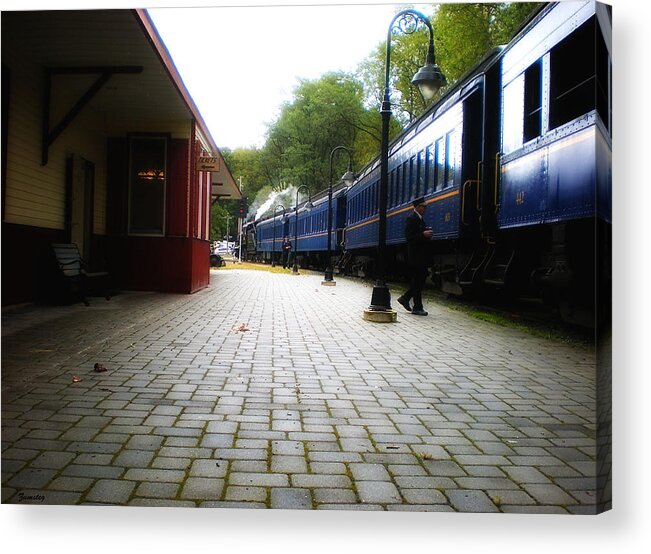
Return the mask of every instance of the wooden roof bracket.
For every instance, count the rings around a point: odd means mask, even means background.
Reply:
[[[46,68],[44,87],[44,96],[42,130],[42,166],[47,165],[49,147],[107,82],[113,74],[139,74],[145,69],[141,66],[98,66],[96,67],[76,67]],[[52,76],[56,74],[72,75],[89,74],[100,74],[100,76],[81,97],[55,127],[50,131],[50,112]]]

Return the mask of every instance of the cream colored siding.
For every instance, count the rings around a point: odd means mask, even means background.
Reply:
[[[83,158],[94,164],[95,170],[93,233],[106,234],[106,137],[111,136],[125,136],[130,132],[170,132],[173,138],[190,138],[191,124],[189,120],[121,121],[94,111],[92,102],[84,108],[49,148],[47,166],[41,166],[41,112],[43,108],[43,68],[23,60],[19,65],[10,63],[11,76],[9,134],[7,157],[7,179],[5,220],[10,223],[57,229],[63,229],[65,216],[65,177],[66,158],[71,155]],[[52,129],[77,100],[68,95],[54,92],[52,96],[50,124]],[[53,80],[53,92],[65,86],[65,79],[60,76]]]
[[[5,222],[55,229],[64,229],[65,220],[65,169],[67,156],[73,154],[82,157],[95,164],[95,233],[105,233],[106,179],[105,159],[106,151],[102,117],[87,106],[49,148],[49,157],[47,166],[41,166],[41,147],[44,73],[41,67],[23,58],[18,64],[13,57],[7,56],[12,62],[6,62],[11,72],[9,97],[10,107],[7,148],[7,179],[5,205]],[[50,127],[54,126],[72,105],[65,105],[70,100],[53,99],[50,122]],[[63,86],[59,81],[55,86]]]

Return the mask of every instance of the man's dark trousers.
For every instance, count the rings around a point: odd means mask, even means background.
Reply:
[[[427,268],[422,266],[411,266],[410,269],[411,272],[410,287],[401,297],[408,302],[413,298],[413,310],[423,310],[422,297],[422,292],[428,273]]]

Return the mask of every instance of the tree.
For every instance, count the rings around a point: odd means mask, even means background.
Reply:
[[[242,184],[243,194],[250,198],[254,198],[259,190],[263,187],[269,184],[271,176],[268,173],[266,164],[264,162],[264,154],[262,150],[255,148],[242,148],[231,151],[228,149],[223,149],[222,154],[233,176]]]
[[[394,33],[391,40],[391,57],[389,69],[389,81],[392,112],[400,125],[392,130],[394,134],[398,134],[403,126],[410,122],[431,103],[425,100],[420,93],[411,83],[412,77],[424,63],[429,38],[427,30],[420,29],[411,35]],[[380,43],[367,59],[360,65],[358,70],[367,92],[366,101],[367,107],[379,111],[384,96],[386,64],[386,41]]]
[[[539,3],[484,3],[480,4],[441,4],[432,21],[435,27],[435,45],[437,52],[437,61],[451,83],[457,80],[477,63],[492,49],[501,44],[507,43],[530,14],[542,4]]]
[[[230,233],[233,234],[233,230],[236,220],[231,212],[233,208],[234,201],[219,201],[211,206],[211,225],[210,240],[223,240],[227,233],[227,217],[230,217],[230,222],[228,226]]]
[[[277,185],[276,190],[284,185],[307,186],[313,194],[328,186],[331,150],[340,145],[350,148],[354,154],[354,162],[357,169],[369,161],[378,152],[380,136],[379,114],[367,112],[363,104],[364,92],[362,83],[343,73],[329,73],[316,80],[302,80],[294,91],[294,100],[283,105],[278,119],[270,126],[265,146],[263,150],[269,173],[275,177],[270,182]],[[334,159],[333,169],[336,177],[346,171],[347,159],[344,155]]]

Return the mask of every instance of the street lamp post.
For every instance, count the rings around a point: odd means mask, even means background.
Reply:
[[[275,243],[276,245],[275,239],[276,221],[275,221],[277,209],[282,207],[283,211],[283,219],[280,221],[284,221],[285,211],[285,207],[281,204],[277,204],[274,208],[273,214],[272,229],[273,234],[272,245],[272,261],[271,266],[275,268]]]
[[[431,98],[439,88],[446,85],[446,79],[435,63],[433,37],[433,30],[430,22],[426,16],[413,9],[405,9],[395,15],[390,24],[387,37],[384,96],[381,107],[381,117],[382,125],[380,171],[379,206],[377,266],[376,282],[373,289],[370,307],[364,313],[364,319],[375,321],[391,322],[396,321],[396,314],[391,308],[391,302],[390,293],[385,281],[386,249],[386,226],[388,182],[389,128],[391,113],[389,75],[390,61],[391,39],[394,24],[398,21],[398,29],[409,35],[415,31],[419,21],[425,24],[429,31],[429,45],[425,65],[419,69],[412,79],[412,83],[418,86],[425,99]]]
[[[308,194],[308,200],[305,206],[306,210],[310,210],[312,206],[308,187],[305,185],[299,185],[296,191],[296,199],[295,210],[296,214],[295,219],[295,230],[294,253],[294,260],[292,272],[293,275],[298,275],[298,241],[298,203],[299,193],[301,189],[305,189]]]
[[[325,285],[337,285],[333,278],[333,273],[331,257],[332,213],[333,178],[333,159],[336,152],[343,150],[348,154],[348,168],[346,172],[341,178],[347,186],[351,186],[355,180],[355,176],[352,170],[352,154],[350,150],[343,146],[337,146],[331,151],[330,158],[329,188],[328,197],[328,223],[327,246],[327,265],[325,270],[324,281],[320,284]]]

